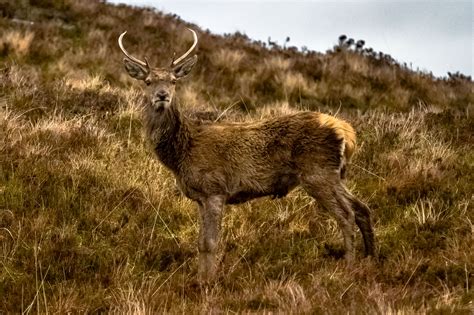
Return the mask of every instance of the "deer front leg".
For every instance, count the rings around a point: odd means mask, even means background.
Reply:
[[[200,220],[200,227],[198,247],[199,251],[199,264],[198,275],[201,283],[208,283],[214,278],[217,267],[216,255],[219,238],[219,234],[221,223],[223,204],[224,206],[224,198],[220,196],[214,196],[209,198],[208,198],[199,204]]]

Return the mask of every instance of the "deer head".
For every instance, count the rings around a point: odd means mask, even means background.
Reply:
[[[160,111],[169,107],[174,99],[175,91],[175,85],[178,80],[184,77],[191,71],[197,60],[197,55],[186,59],[196,46],[198,41],[195,31],[188,28],[192,33],[194,38],[194,42],[190,49],[177,59],[173,59],[170,66],[166,68],[156,68],[149,65],[147,58],[143,61],[129,54],[124,47],[122,41],[126,31],[119,36],[118,41],[119,47],[126,57],[124,61],[125,68],[131,77],[143,81],[146,85],[146,91],[150,102],[149,103],[155,111]]]

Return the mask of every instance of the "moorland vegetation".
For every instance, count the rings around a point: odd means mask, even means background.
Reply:
[[[474,157],[473,84],[470,77],[456,72],[441,78],[417,70],[369,47],[370,43],[341,36],[325,54],[271,42],[256,42],[239,33],[217,36],[175,16],[147,8],[111,5],[100,1],[38,0],[0,2],[0,312],[22,312],[55,313],[114,311],[122,313],[186,312],[375,313],[446,313],[469,314],[473,311],[474,254],[473,249],[474,215],[473,207]],[[264,198],[226,208],[216,284],[205,288],[196,287],[198,214],[193,203],[177,192],[172,175],[157,162],[142,133],[141,108],[144,100],[141,85],[126,75],[116,37],[127,29],[127,49],[157,65],[169,65],[173,52],[183,52],[190,44],[184,27],[193,27],[199,34],[198,62],[191,75],[179,84],[177,94],[184,113],[193,119],[205,121],[253,121],[303,110],[322,111],[348,120],[358,132],[358,148],[348,172],[347,186],[371,207],[379,259],[358,259],[349,269],[343,259],[342,239],[336,221],[318,208],[302,190],[295,190],[283,199]]]

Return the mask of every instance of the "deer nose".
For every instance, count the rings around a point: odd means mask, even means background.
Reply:
[[[168,94],[169,93],[164,90],[160,90],[156,92],[155,95],[159,100],[163,100],[167,99],[168,95]]]

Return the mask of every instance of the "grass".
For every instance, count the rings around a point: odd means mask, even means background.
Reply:
[[[148,57],[152,63],[168,64],[173,50],[184,51],[189,43],[182,20],[150,10],[85,1],[34,1],[7,5],[0,18],[0,245],[0,311],[7,313],[29,312],[46,313],[89,312],[149,313],[243,312],[270,313],[375,313],[400,314],[423,313],[472,314],[474,271],[473,153],[472,82],[461,77],[440,79],[349,50],[331,50],[324,54],[265,47],[238,34],[222,37],[200,32],[198,68],[179,88],[183,109],[188,115],[213,120],[249,121],[306,109],[323,111],[348,119],[358,132],[359,146],[348,176],[348,186],[370,205],[373,213],[379,260],[361,259],[362,241],[358,239],[358,260],[348,268],[342,259],[342,240],[333,217],[317,209],[311,199],[298,189],[284,199],[260,199],[238,206],[227,206],[221,241],[219,279],[212,287],[196,287],[198,222],[195,205],[177,192],[172,175],[156,161],[141,132],[142,90],[124,74],[116,38],[123,28],[129,30],[129,51]],[[33,21],[33,25],[15,22],[12,18]]]

